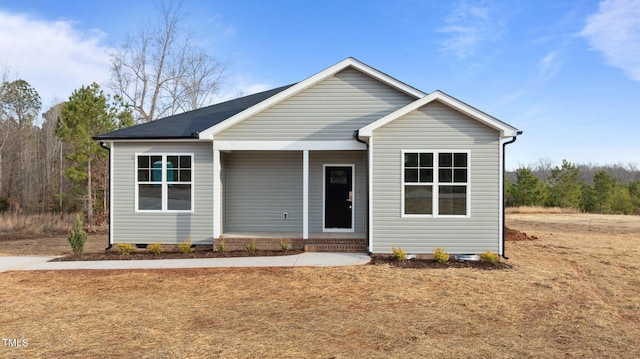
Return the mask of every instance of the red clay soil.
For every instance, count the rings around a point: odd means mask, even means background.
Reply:
[[[493,264],[488,263],[481,261],[459,261],[455,260],[453,254],[447,262],[440,263],[432,259],[420,259],[416,258],[401,262],[391,256],[378,255],[374,255],[371,260],[370,265],[388,265],[394,267],[412,269],[436,269],[459,268],[473,268],[485,270],[497,270],[512,269],[511,265],[503,261],[499,261]]]
[[[373,256],[372,259],[371,264],[376,265],[387,265],[404,268],[429,268],[434,269],[443,268],[475,268],[488,270],[503,269],[512,269],[511,265],[503,261],[499,261],[495,264],[491,264],[480,261],[468,261],[460,262],[452,258],[447,262],[443,263],[439,263],[431,259],[414,259],[404,262],[400,262],[390,256]],[[530,236],[525,233],[506,227],[505,228],[505,241],[526,241],[539,239],[535,236]]]
[[[506,227],[505,228],[505,240],[508,241],[523,241],[534,240],[539,239],[535,236],[530,236],[523,232]]]

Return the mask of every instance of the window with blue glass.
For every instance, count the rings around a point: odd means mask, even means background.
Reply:
[[[137,210],[142,211],[191,211],[193,202],[192,185],[192,166],[193,154],[172,154],[152,155],[142,154],[136,156],[137,178]]]

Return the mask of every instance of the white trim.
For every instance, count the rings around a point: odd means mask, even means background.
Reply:
[[[507,124],[481,111],[438,90],[437,90],[371,123],[359,129],[359,136],[363,138],[372,137],[373,131],[397,119],[434,101],[438,101],[496,130],[500,131],[502,137],[513,137],[518,135],[518,130]]]
[[[499,204],[499,210],[498,241],[499,250],[498,253],[500,256],[504,255],[504,250],[503,243],[504,245],[503,237],[504,233],[503,229],[504,223],[503,224],[504,189],[503,187],[504,183],[504,179],[503,154],[504,148],[503,141],[499,141]]]
[[[366,145],[355,140],[329,141],[241,141],[213,140],[213,146],[214,150],[226,151],[241,150],[287,150],[296,151],[311,150],[315,151],[328,150],[366,150]]]
[[[200,142],[204,142],[199,139],[194,137],[194,138],[171,139],[152,139],[154,138],[147,139],[143,138],[137,139],[107,139],[111,142],[134,143],[146,143],[150,142],[155,143],[169,143]]]
[[[213,238],[219,238],[222,233],[222,200],[221,177],[221,155],[220,151],[214,149],[213,152],[213,197]]]
[[[368,189],[368,221],[367,226],[369,242],[369,247],[368,252],[373,253],[374,244],[373,246],[374,237],[373,233],[373,208],[374,204],[373,189],[373,157],[373,144],[374,140],[372,136],[367,143],[369,143],[368,154],[368,167],[367,171]]]
[[[322,179],[323,186],[322,209],[322,226],[323,232],[355,232],[355,222],[356,202],[355,183],[356,181],[355,164],[323,164]],[[351,228],[342,228],[338,229],[334,228],[326,228],[325,216],[326,204],[326,171],[327,167],[351,167],[351,191],[352,195],[351,202]]]
[[[471,218],[471,150],[442,149],[438,150],[411,149],[401,150],[400,164],[401,162],[401,218]],[[405,187],[404,168],[404,157],[405,153],[433,153],[433,182],[423,184],[432,186],[432,214],[405,214]],[[439,189],[440,185],[449,186],[457,183],[441,183],[439,179],[439,159],[437,155],[441,153],[467,153],[467,181],[463,184],[458,183],[457,185],[466,187],[466,215],[445,215],[439,214]],[[420,183],[415,184],[420,186]]]
[[[303,239],[305,240],[309,238],[309,150],[303,150]]]
[[[424,93],[351,57],[350,57],[302,81],[247,109],[199,133],[199,139],[212,139],[218,133],[294,95],[304,90],[321,81],[331,77],[343,70],[350,67],[362,72],[371,77],[389,85],[417,99],[423,97]]]
[[[109,224],[110,228],[109,233],[109,243],[110,245],[114,244],[114,212],[113,210],[114,206],[113,202],[114,198],[114,180],[113,176],[114,172],[114,156],[115,158],[114,143],[112,142],[108,142],[109,146],[109,182]]]
[[[164,152],[136,152],[134,155],[134,169],[135,173],[134,178],[134,213],[193,213],[195,204],[195,157],[194,153]],[[189,183],[191,187],[191,208],[188,210],[171,210],[167,209],[168,205],[168,183],[166,175],[167,171],[167,167],[166,165],[168,156],[191,156],[191,181]],[[144,183],[140,183],[138,179],[138,156],[161,156],[162,158],[161,180],[160,184],[162,189],[161,192],[161,203],[162,210],[139,210],[139,185]],[[176,183],[180,181],[172,181]]]

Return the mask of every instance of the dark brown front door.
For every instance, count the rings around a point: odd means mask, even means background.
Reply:
[[[325,219],[325,229],[352,229],[352,167],[333,166],[329,167],[325,167],[325,211],[324,215]]]

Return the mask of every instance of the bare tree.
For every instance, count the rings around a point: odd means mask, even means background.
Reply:
[[[2,193],[4,177],[3,176],[3,156],[9,135],[9,123],[4,106],[0,105],[0,198],[3,194]],[[0,80],[0,84],[6,84],[8,76],[6,70],[2,74]],[[2,97],[0,97],[0,101],[3,101]]]
[[[541,178],[543,182],[548,183],[550,179],[552,170],[553,168],[553,161],[550,157],[545,157],[543,158],[538,159],[535,171]]]
[[[63,143],[56,135],[55,131],[61,114],[64,103],[58,103],[52,107],[42,115],[44,119],[40,133],[39,140],[39,153],[41,154],[38,158],[40,162],[40,167],[45,171],[42,175],[43,179],[40,185],[41,209],[44,212],[56,208],[62,211],[65,187],[65,183],[63,173],[65,167]],[[70,190],[70,186],[66,183],[66,190]]]
[[[109,86],[135,111],[136,122],[149,122],[161,117],[179,112],[193,109],[209,104],[218,88],[218,83],[225,67],[217,60],[191,42],[191,34],[180,26],[183,18],[181,14],[181,3],[175,0],[161,0],[159,4],[159,14],[158,23],[148,31],[142,30],[137,35],[128,37],[124,44],[110,53],[111,61],[111,80]]]
[[[181,67],[183,70],[180,78],[172,88],[176,92],[170,92],[171,96],[179,101],[176,104],[179,110],[183,111],[187,111],[196,109],[212,103],[214,95],[217,93],[223,70],[222,64],[205,52],[194,50],[184,52],[184,61]],[[194,49],[190,46],[189,49]]]
[[[31,178],[35,169],[32,162],[35,155],[35,138],[37,130],[33,128],[33,123],[39,112],[41,107],[40,97],[36,90],[29,85],[26,81],[20,79],[9,82],[5,81],[0,86],[0,105],[5,123],[3,127],[7,133],[2,137],[7,137],[2,146],[3,151],[8,145],[9,162],[12,170],[12,175],[8,177],[8,186],[4,190],[8,193],[8,197],[17,197],[18,203],[23,207],[32,205],[31,199],[34,182]]]

